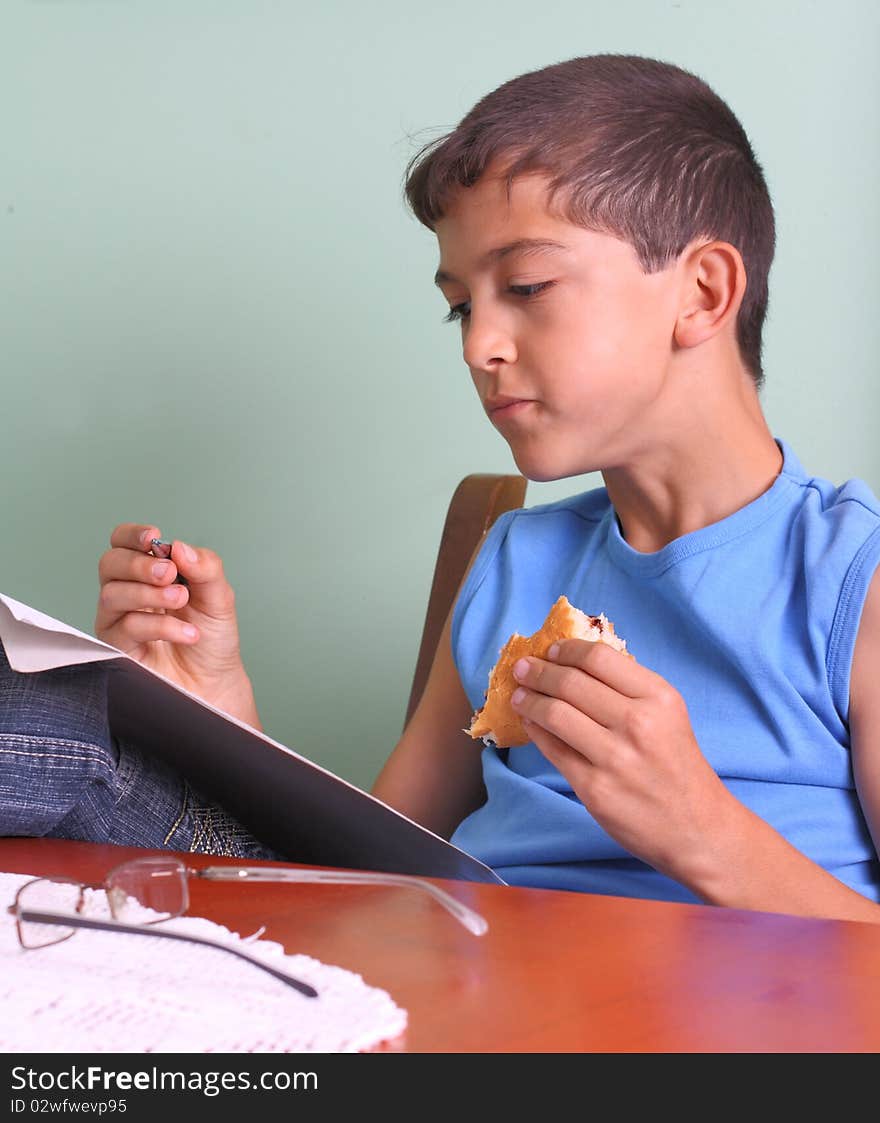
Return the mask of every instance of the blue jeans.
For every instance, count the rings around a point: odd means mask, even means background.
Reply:
[[[254,859],[283,857],[262,843],[218,805],[200,796],[176,770],[134,745],[115,740],[107,722],[107,667],[95,663],[36,673],[20,673],[11,669],[0,643],[0,836],[48,837],[233,856]]]

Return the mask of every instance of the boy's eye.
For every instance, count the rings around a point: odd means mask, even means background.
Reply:
[[[510,285],[510,291],[517,296],[526,297],[534,296],[550,287],[554,283],[551,281],[520,285]]]
[[[553,280],[535,283],[516,285],[512,284],[508,286],[508,291],[515,296],[526,299],[533,297],[548,289],[554,284]],[[444,318],[444,322],[455,322],[467,318],[471,312],[471,301],[464,301],[452,306]]]
[[[470,313],[470,301],[465,301],[451,307],[444,318],[444,322],[449,323],[457,321],[467,317]]]

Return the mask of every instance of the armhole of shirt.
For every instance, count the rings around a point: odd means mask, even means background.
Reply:
[[[453,610],[451,637],[451,644],[454,660],[457,666],[457,655],[462,616],[482,583],[506,536],[513,520],[521,511],[513,510],[504,513],[498,517],[486,534],[484,541],[458,594]]]
[[[847,724],[849,719],[849,695],[852,660],[861,616],[868,590],[880,560],[880,526],[863,543],[852,562],[842,585],[832,626],[826,664],[827,674],[833,702],[842,720]]]

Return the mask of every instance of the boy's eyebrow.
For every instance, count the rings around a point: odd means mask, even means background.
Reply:
[[[492,249],[485,256],[484,260],[486,264],[497,262],[514,253],[533,253],[545,251],[555,252],[569,249],[565,245],[550,239],[538,238],[521,238],[514,241]],[[434,277],[434,284],[439,285],[445,282],[454,281],[454,277],[443,269],[438,269]]]

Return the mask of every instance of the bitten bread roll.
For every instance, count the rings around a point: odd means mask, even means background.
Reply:
[[[502,748],[521,746],[531,741],[511,703],[511,697],[518,685],[513,673],[514,664],[525,655],[545,658],[552,644],[568,638],[575,638],[604,643],[626,654],[626,641],[615,634],[614,625],[604,615],[590,616],[572,606],[565,596],[560,596],[552,607],[540,629],[531,636],[524,636],[514,633],[502,648],[497,662],[490,672],[485,704],[474,715],[468,732],[471,737]]]

